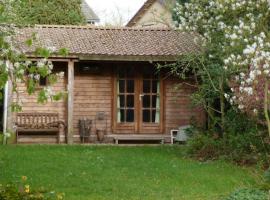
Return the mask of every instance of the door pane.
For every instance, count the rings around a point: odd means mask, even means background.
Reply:
[[[125,95],[120,95],[120,108],[126,107],[125,106]]]
[[[128,108],[127,113],[126,117],[127,115],[126,119],[126,122],[134,122],[134,110],[129,109]]]
[[[150,95],[144,95],[143,98],[143,108],[150,108]]]
[[[124,93],[125,91],[125,80],[119,80],[119,84],[118,88],[119,86],[119,91],[120,93]]]
[[[120,122],[124,122],[125,120],[125,109],[121,109],[120,112]]]
[[[152,83],[152,93],[157,93],[158,91],[157,92],[158,81],[157,80],[153,80]]]
[[[149,80],[143,80],[143,93],[150,93],[151,87],[151,81]]]
[[[145,123],[150,122],[150,110],[143,110],[143,122],[147,122]]]
[[[152,108],[156,108],[157,98],[156,94],[155,96],[154,94],[152,97]]]
[[[152,121],[150,122],[155,123],[156,121],[156,110],[152,110]]]
[[[134,93],[134,80],[127,80],[127,93]]]
[[[127,107],[130,108],[134,108],[134,95],[127,95]]]

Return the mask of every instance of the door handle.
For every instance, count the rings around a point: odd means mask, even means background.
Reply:
[[[140,98],[140,102],[144,96],[144,94],[140,94],[139,96]]]

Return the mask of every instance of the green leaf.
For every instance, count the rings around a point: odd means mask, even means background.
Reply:
[[[37,48],[36,51],[37,56],[44,57],[45,58],[49,58],[50,56],[50,51],[48,49],[44,48]]]
[[[59,54],[63,56],[67,56],[69,54],[69,50],[65,48],[61,48],[59,51]]]
[[[33,40],[31,39],[27,39],[29,40],[26,40],[25,44],[29,47],[33,45]]]

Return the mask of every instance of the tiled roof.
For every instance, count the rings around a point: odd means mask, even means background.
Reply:
[[[149,29],[116,28],[109,28],[82,26],[39,25],[33,27],[21,28],[16,38],[23,51],[29,54],[33,52],[34,47],[29,49],[24,43],[34,32],[38,38],[36,42],[39,46],[48,47],[53,47],[57,50],[61,48],[68,48],[70,55],[81,56],[91,56],[95,55],[99,56],[103,55],[110,56],[137,56],[135,57],[152,56],[171,57],[190,53],[199,52],[199,47],[194,41],[194,34],[180,32],[175,30]]]
[[[82,0],[81,7],[82,12],[85,17],[85,18],[88,23],[95,22],[99,22],[100,20],[99,18],[95,13],[90,7],[85,0]]]

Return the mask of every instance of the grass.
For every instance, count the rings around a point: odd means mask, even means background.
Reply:
[[[173,200],[211,200],[218,199],[240,187],[249,187],[255,184],[254,179],[248,169],[238,167],[225,162],[219,161],[203,163],[186,159],[181,156],[182,148],[166,146],[154,147],[126,147],[104,146],[19,146],[0,146],[0,182],[4,183],[21,180],[21,176],[27,176],[31,186],[40,187],[45,187],[60,192],[64,192],[67,200],[112,200],[129,199],[133,200],[138,199],[164,200],[168,199]]]

